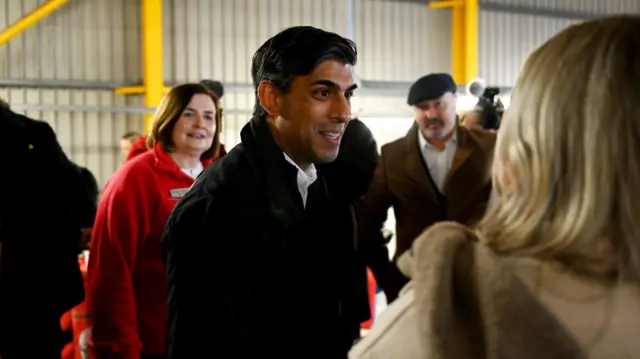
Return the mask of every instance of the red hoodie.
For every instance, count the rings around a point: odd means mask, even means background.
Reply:
[[[146,143],[147,139],[147,136],[141,136],[134,142],[133,142],[125,161],[126,162],[143,153],[147,151]],[[217,158],[223,157],[226,153],[226,150],[223,144],[220,144],[219,154]]]
[[[140,353],[154,355],[165,354],[166,306],[166,277],[164,264],[161,260],[160,238],[170,212],[194,181],[191,177],[187,176],[160,146],[155,145],[153,149],[142,154],[120,167],[109,180],[104,189],[98,208],[93,230],[88,269],[89,280],[88,299],[89,307],[93,314],[93,341],[100,359],[139,359]],[[203,161],[203,166],[207,166],[212,161]]]

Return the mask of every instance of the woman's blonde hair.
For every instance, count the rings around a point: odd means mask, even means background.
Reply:
[[[501,253],[561,261],[573,269],[606,276],[630,276],[640,280],[640,16],[629,15],[603,18],[571,26],[555,36],[530,55],[517,82],[509,108],[505,114],[498,137],[493,168],[494,194],[485,217],[477,227],[485,242]]]
[[[216,159],[219,153],[220,143],[220,133],[222,125],[222,112],[219,99],[215,94],[202,84],[196,83],[187,83],[172,88],[163,99],[155,112],[152,127],[149,135],[147,139],[147,147],[152,148],[154,143],[158,143],[167,152],[172,152],[172,134],[176,123],[193,97],[198,94],[203,94],[209,96],[214,103],[216,110],[215,122],[216,124],[216,130],[211,147],[201,155],[201,159]]]

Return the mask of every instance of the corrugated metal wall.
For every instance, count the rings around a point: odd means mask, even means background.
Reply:
[[[250,84],[250,58],[260,44],[281,29],[295,25],[313,25],[348,36],[353,35],[359,46],[360,58],[357,73],[362,79],[385,81],[411,81],[427,72],[450,71],[450,18],[448,10],[429,10],[426,5],[376,0],[353,0],[353,23],[349,24],[345,0],[164,0],[165,46],[165,80],[172,83],[212,78],[235,84]],[[140,96],[113,95],[109,89],[60,89],[65,85],[83,86],[136,84],[141,81],[140,33],[141,6],[138,0],[73,0],[47,18],[0,48],[0,83],[24,81],[42,83],[48,89],[0,88],[0,97],[4,97],[18,109],[31,108],[26,114],[51,122],[63,147],[72,159],[90,168],[102,184],[119,164],[118,142],[121,134],[130,129],[142,130],[142,116],[138,114],[113,113],[114,109],[142,106]],[[225,94],[224,103],[226,111],[224,140],[228,146],[237,143],[239,127],[247,121],[253,104],[252,93]],[[386,115],[409,116],[404,97],[374,96],[355,96],[354,108],[370,115]],[[0,28],[4,28],[46,0],[9,0],[0,5]],[[389,119],[369,121],[381,143],[390,141]],[[80,106],[80,110],[71,108],[39,110],[37,106]]]
[[[430,10],[423,4],[415,4],[374,0],[353,0],[353,18],[350,26],[346,0],[165,0],[166,15],[165,28],[166,49],[165,78],[171,82],[197,81],[203,77],[221,79],[224,83],[251,84],[250,72],[251,58],[256,49],[272,35],[285,28],[298,25],[312,25],[347,36],[353,36],[359,46],[359,61],[356,72],[362,79],[382,81],[410,81],[430,71],[449,71],[451,62],[450,49],[450,18],[446,9],[442,12]],[[254,98],[252,93],[245,92],[226,95],[223,101],[226,110],[224,140],[228,145],[239,142],[239,129],[247,120],[253,107]],[[355,95],[353,106],[356,111],[374,116],[409,116],[402,97],[372,96]],[[389,132],[377,131],[382,137]],[[384,142],[389,142],[389,138],[380,138]]]
[[[124,82],[140,79],[139,52],[139,15],[131,11],[130,0],[105,1],[99,0],[70,2],[41,22],[13,39],[0,49],[0,79],[63,82],[87,81],[104,82]],[[88,166],[103,183],[118,165],[120,160],[117,149],[119,136],[127,130],[141,128],[140,116],[96,112],[66,111],[40,111],[28,110],[26,115],[48,121],[56,131],[60,142],[68,155],[80,164]],[[110,90],[19,89],[2,87],[0,95],[19,109],[21,105],[36,106],[49,106],[53,105],[123,107],[129,103],[138,105],[137,99],[114,95]],[[0,28],[5,28],[45,1],[27,0],[11,0],[2,2],[0,6]]]
[[[640,13],[640,0],[492,0],[490,1],[481,1],[482,7],[479,21],[480,25],[479,40],[479,76],[485,79],[492,86],[510,87],[514,85],[521,68],[529,53],[535,49],[551,37],[571,24],[596,16],[605,14],[628,13]]]

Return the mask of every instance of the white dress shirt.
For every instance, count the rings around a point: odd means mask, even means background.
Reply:
[[[287,154],[283,152],[286,161],[295,166],[298,170],[297,175],[297,184],[299,192],[302,198],[303,207],[306,207],[306,202],[308,195],[308,188],[316,181],[317,177],[317,172],[314,164],[310,164],[306,171],[302,170]]]
[[[428,143],[420,131],[418,131],[418,139],[422,157],[429,171],[432,178],[440,193],[445,193],[447,177],[451,169],[454,156],[457,149],[457,131],[454,130],[453,136],[445,143],[445,147],[442,151]]]

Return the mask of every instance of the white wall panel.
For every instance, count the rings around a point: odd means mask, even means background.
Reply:
[[[530,53],[550,38],[568,26],[576,22],[576,20],[567,20],[525,15],[510,14],[482,11],[480,17],[479,48],[479,76],[484,79],[491,86],[510,87],[514,85],[524,62]]]
[[[20,111],[25,105],[33,106],[86,107],[114,107],[141,106],[140,98],[114,95],[111,91],[89,91],[41,89],[12,89],[0,88],[0,97],[6,100],[16,107],[18,111],[32,118],[41,119],[49,123],[56,132],[57,137],[66,154],[78,164],[89,168],[102,185],[122,161],[119,150],[119,138],[125,132],[131,130],[142,130],[141,121],[129,115],[122,113],[111,113],[95,111],[43,110],[28,110]]]
[[[284,28],[297,25],[310,25],[354,37],[359,49],[358,76],[365,80],[410,82],[429,72],[450,71],[451,56],[450,41],[450,10],[431,10],[424,4],[376,0],[353,0],[352,18],[349,22],[346,0],[164,0],[164,75],[168,84],[212,78],[228,84],[250,85],[250,58],[263,42]],[[112,109],[142,105],[139,96],[113,95],[108,86],[140,83],[142,70],[141,51],[141,8],[139,0],[73,0],[0,48],[0,95],[19,109],[25,106],[63,105],[84,106],[85,110],[65,111],[32,111],[28,115],[44,119],[52,124],[69,156],[80,164],[88,166],[103,184],[119,163],[117,146],[122,133],[131,129],[142,130],[142,116],[138,114],[113,114]],[[376,135],[388,143],[390,117],[406,117],[411,115],[405,103],[405,93],[397,96],[356,95],[352,103],[356,111],[369,117],[385,117],[372,126]],[[254,100],[252,93],[230,91],[224,98],[225,114],[223,139],[229,147],[239,142],[239,129],[249,119]],[[4,28],[46,0],[5,0],[0,3],[0,28]],[[35,90],[2,86],[2,80],[34,81],[47,87]],[[65,87],[71,83],[88,85],[103,84],[104,89],[71,90]]]
[[[624,13],[640,13],[640,0],[491,0],[482,2],[499,5],[503,11],[481,10],[479,24],[479,76],[487,80],[488,84],[495,86],[510,87],[514,85],[521,68],[530,53],[550,38],[567,27],[584,19],[600,15],[606,15]],[[535,13],[554,14],[554,17],[536,15]],[[513,7],[515,13],[507,13],[509,5]],[[523,14],[524,10],[531,14]],[[567,15],[563,19],[561,14]]]
[[[251,85],[250,69],[252,55],[264,41],[289,26],[311,25],[354,38],[358,46],[359,56],[356,74],[364,80],[410,82],[429,72],[449,72],[451,67],[450,10],[429,10],[425,4],[372,0],[352,0],[352,20],[349,19],[348,1],[344,0],[165,0],[165,78],[172,83],[195,81],[205,78],[217,79],[228,84]],[[229,93],[223,100],[224,107],[236,114],[226,113],[223,139],[228,146],[238,143],[240,129],[249,118],[253,107],[254,99],[252,93]],[[353,104],[355,110],[370,117],[407,117],[408,111],[404,97],[367,96],[356,94]],[[377,131],[376,135],[384,136],[385,132]]]
[[[52,80],[75,80],[117,82],[141,81],[140,56],[140,8],[138,0],[74,0],[64,5],[37,24],[11,40],[5,45],[0,47],[0,78],[10,78]],[[6,27],[46,1],[42,0],[5,0],[0,3],[0,28]]]
[[[567,11],[576,13],[580,13],[592,15],[604,15],[640,11],[640,3],[636,0],[489,0],[485,1],[481,0],[481,2],[504,5],[532,7],[540,9],[546,9],[560,11]]]
[[[140,81],[140,8],[137,1],[125,0],[76,0],[64,5],[39,23],[12,39],[0,49],[0,80],[31,80],[45,82],[58,81],[62,83],[81,81],[85,82],[124,83]],[[102,185],[120,163],[118,144],[120,136],[128,130],[143,130],[141,115],[92,111],[25,111],[28,116],[44,120],[52,125],[63,148],[69,157],[79,164],[89,168]],[[19,109],[28,106],[76,106],[110,108],[141,105],[140,98],[116,95],[108,90],[30,89],[0,87],[0,96]],[[5,0],[0,3],[0,28],[6,27],[32,10],[46,0]]]

